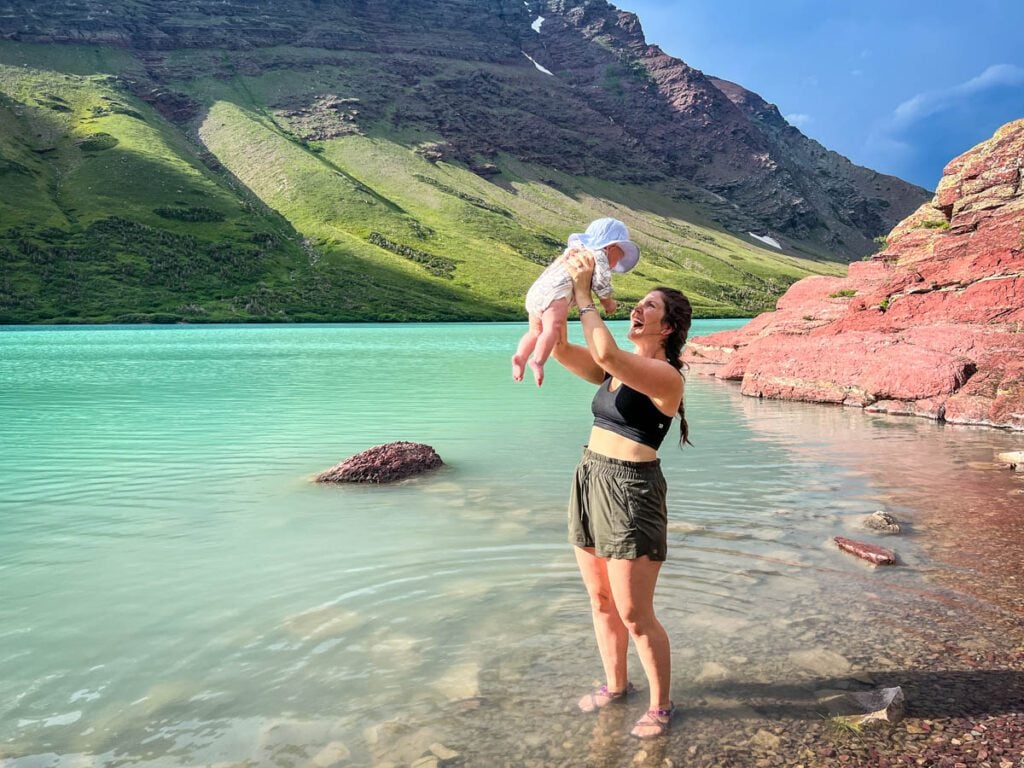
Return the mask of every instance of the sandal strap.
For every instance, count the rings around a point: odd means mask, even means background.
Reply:
[[[636,692],[636,688],[631,682],[627,682],[626,687],[620,691],[610,691],[606,683],[587,694],[579,701],[578,706],[583,712],[592,712],[600,709],[606,705],[616,702]]]
[[[631,735],[640,738],[652,738],[664,735],[669,729],[672,715],[675,709],[674,704],[670,704],[670,707],[666,709],[656,708],[649,709],[635,724]],[[642,734],[636,733],[637,728],[649,728],[654,729],[652,733]]]
[[[626,687],[620,691],[610,691],[606,683],[602,685],[593,694],[615,699],[625,696],[631,693],[635,690],[633,685],[631,682],[627,682]]]

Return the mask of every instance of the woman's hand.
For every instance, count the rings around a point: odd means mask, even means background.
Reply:
[[[591,303],[591,287],[595,264],[595,257],[589,250],[581,249],[570,254],[566,260],[566,267],[573,283],[574,295],[577,305],[584,306]]]

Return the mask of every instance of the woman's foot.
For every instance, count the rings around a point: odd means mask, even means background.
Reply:
[[[675,708],[671,701],[669,707],[665,709],[654,708],[647,711],[636,723],[630,733],[635,737],[642,739],[656,738],[663,735],[668,731],[671,718]]]
[[[628,682],[623,690],[617,691],[610,691],[607,685],[603,685],[594,691],[585,695],[579,700],[578,705],[579,709],[584,712],[592,712],[598,710],[611,703],[617,701],[622,700],[631,694],[636,690],[632,683]]]

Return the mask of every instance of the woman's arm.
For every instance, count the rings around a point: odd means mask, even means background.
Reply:
[[[683,380],[678,370],[665,361],[643,357],[620,349],[597,311],[581,311],[580,319],[590,355],[596,367],[607,372],[633,389],[647,395],[658,408],[667,414],[676,412],[683,394]],[[581,253],[568,266],[573,279],[575,299],[581,310],[591,304],[590,285],[594,257]]]
[[[552,355],[556,361],[570,372],[587,381],[596,384],[601,384],[605,377],[605,371],[596,363],[587,347],[571,344],[567,337],[567,328],[563,326],[561,334],[555,345]]]

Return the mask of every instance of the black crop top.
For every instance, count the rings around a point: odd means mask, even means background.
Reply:
[[[657,450],[668,432],[673,418],[665,415],[656,407],[648,396],[621,383],[614,392],[610,391],[612,376],[608,374],[592,400],[592,412],[594,416],[594,425],[623,436],[629,439],[651,447]]]

